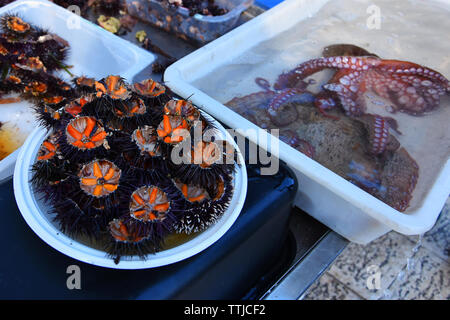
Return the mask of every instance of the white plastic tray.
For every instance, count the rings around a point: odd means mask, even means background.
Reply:
[[[74,66],[70,70],[74,75],[79,76],[83,75],[100,79],[111,74],[118,74],[130,81],[137,74],[152,63],[156,59],[153,54],[115,35],[63,8],[45,0],[18,0],[0,8],[0,16],[8,13],[17,14],[29,23],[45,28],[68,41],[70,45],[70,49],[67,64]],[[33,117],[26,113],[27,108],[31,114],[30,104],[25,101],[1,106],[3,110],[0,114],[0,122],[8,122],[8,127],[16,129],[21,136],[26,137],[37,125]],[[0,181],[8,178],[13,174],[15,162],[18,154],[18,149],[0,161]],[[61,72],[60,77],[68,79],[68,74]],[[28,122],[23,121],[25,117]]]
[[[238,166],[233,179],[234,192],[228,208],[216,223],[192,239],[178,246],[149,255],[146,260],[142,260],[138,257],[125,257],[116,265],[112,258],[107,257],[105,252],[83,244],[63,234],[58,227],[52,220],[53,216],[48,214],[49,207],[36,198],[30,183],[31,175],[31,167],[36,160],[36,156],[40,146],[48,133],[43,128],[36,128],[25,142],[19,153],[13,178],[14,192],[18,207],[26,222],[37,235],[48,244],[60,252],[80,261],[99,266],[118,269],[141,269],[157,267],[177,262],[197,254],[211,245],[223,236],[232,225],[238,217],[245,201],[247,190],[247,174],[245,165]],[[219,123],[213,121],[214,126],[221,131],[221,138],[225,139],[237,149],[238,163],[245,163],[242,155],[231,137]]]
[[[402,213],[387,205],[288,145],[280,141],[279,146],[280,158],[294,169],[299,179],[300,189],[295,203],[315,218],[351,241],[365,244],[392,230],[408,235],[422,234],[433,226],[450,192],[450,158],[446,161],[423,201],[411,211]],[[240,74],[245,77],[245,70],[251,70],[253,64],[262,63],[273,63],[273,61],[258,62],[245,60],[248,51],[262,42],[274,39],[281,33],[318,12],[328,1],[324,0],[311,1],[307,0],[287,0],[277,6],[171,65],[165,72],[164,80],[172,90],[183,97],[189,97],[193,102],[224,123],[243,132],[248,129],[259,129],[256,125],[247,120],[207,94],[193,83],[209,74],[211,81],[217,81],[214,76],[222,66],[233,61],[232,67],[242,70]],[[223,83],[217,88],[218,94],[226,92],[227,83]],[[260,141],[269,141],[268,134],[264,133]],[[250,136],[250,140],[258,144],[258,138]],[[336,14],[348,14],[344,9]],[[235,80],[246,85],[238,76]],[[325,25],[320,31],[327,30]],[[450,4],[449,0],[443,3]],[[232,60],[238,58],[242,60]]]

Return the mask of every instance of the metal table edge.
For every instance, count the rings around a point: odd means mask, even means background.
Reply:
[[[335,232],[330,230],[305,254],[303,258],[298,261],[281,277],[279,281],[272,286],[261,298],[261,300],[302,300],[313,283],[326,271],[350,242]]]

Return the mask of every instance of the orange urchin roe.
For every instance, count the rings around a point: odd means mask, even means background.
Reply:
[[[147,222],[150,221],[161,221],[166,218],[166,214],[170,207],[170,201],[169,201],[166,193],[156,186],[151,185],[139,188],[132,193],[130,203],[130,215],[134,218],[138,220]]]
[[[161,155],[161,153],[158,142],[158,138],[156,134],[156,130],[150,126],[144,126],[133,131],[132,135],[132,139],[136,144],[142,153],[146,153],[152,157]]]
[[[113,99],[120,99],[124,100],[129,98],[130,94],[123,80],[118,76],[114,76],[110,75],[104,80],[105,84],[97,81],[95,82],[96,96],[100,97],[104,95],[107,95]]]
[[[176,185],[180,190],[185,198],[186,199],[191,202],[201,202],[210,198],[208,192],[203,188],[198,186],[185,184],[178,181],[174,183],[176,184]]]
[[[218,161],[222,159],[220,147],[216,143],[212,142],[199,141],[193,148],[191,155],[192,159],[192,163],[198,164],[203,168],[207,168]]]
[[[121,174],[121,170],[113,163],[107,160],[95,160],[88,163],[83,166],[78,175],[80,179],[80,188],[89,195],[96,197],[101,197],[106,196],[114,192],[118,187]]]
[[[17,66],[21,69],[30,70],[36,72],[40,71],[41,70],[46,71],[46,69],[43,63],[39,57],[27,57],[23,54],[19,56]]]
[[[83,150],[96,148],[102,145],[105,141],[107,134],[105,130],[98,122],[94,117],[80,117],[72,120],[69,123],[66,127],[66,132],[67,142],[73,146],[79,149]]]
[[[31,69],[35,69],[37,70],[45,68],[43,63],[40,59],[39,57],[29,57],[26,61],[26,66],[30,68]]]
[[[137,235],[136,232],[130,232],[129,228],[126,225],[122,220],[118,219],[115,219],[110,222],[109,223],[109,230],[111,235],[116,241],[125,242],[133,242],[135,243],[140,241],[144,238]]]
[[[75,81],[78,86],[83,86],[94,87],[96,82],[94,78],[90,78],[83,76],[75,78]]]
[[[58,147],[57,140],[57,135],[55,134],[51,134],[41,145],[39,151],[38,150],[37,160],[42,161],[49,160],[53,158],[56,154],[59,146]]]
[[[118,117],[132,117],[136,115],[140,115],[145,114],[145,113],[147,109],[145,105],[143,100],[138,98],[139,99],[133,99],[132,101],[122,104],[123,110],[124,111],[122,111],[117,108],[115,108],[115,112]]]
[[[133,90],[140,94],[145,96],[156,97],[164,93],[165,93],[166,89],[163,85],[151,79],[147,79],[143,81],[138,83],[133,84]]]
[[[43,98],[44,102],[48,104],[57,104],[61,102],[64,98],[65,97],[59,96],[52,96],[54,97],[49,97]]]
[[[0,44],[0,54],[4,56],[8,54],[9,54],[9,52],[4,46]]]
[[[6,79],[7,81],[12,82],[16,84],[19,84],[23,81],[18,77],[13,75],[9,75]]]
[[[29,30],[30,29],[30,25],[18,17],[16,16],[12,16],[7,18],[7,23],[6,21],[7,28],[15,32],[22,33],[23,33]]]
[[[69,84],[62,80],[59,80],[58,79],[57,84],[59,87],[61,89],[65,91],[71,90],[72,88]]]
[[[43,109],[44,112],[50,114],[52,118],[56,120],[60,120],[61,115],[60,114],[58,111],[56,111],[52,108],[47,105],[45,105]]]
[[[163,109],[164,113],[168,115],[182,116],[185,119],[189,121],[196,121],[200,119],[200,114],[198,110],[190,101],[183,100],[171,100],[166,103]]]
[[[90,95],[86,95],[74,100],[67,104],[64,108],[65,112],[66,112],[75,117],[81,112],[85,104],[86,104],[92,101],[93,97]]]
[[[46,84],[42,82],[36,81],[32,81],[32,82],[24,88],[25,92],[30,92],[35,96],[46,93],[48,88]]]
[[[166,143],[170,144],[182,142],[184,138],[189,132],[187,131],[189,127],[185,119],[179,116],[175,116],[163,115],[163,120],[159,125],[157,129],[157,133],[159,137]]]

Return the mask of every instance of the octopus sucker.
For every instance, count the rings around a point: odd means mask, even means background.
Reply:
[[[291,111],[289,115],[282,120],[280,116],[280,111],[283,106],[294,97],[300,94],[302,91],[298,89],[294,88],[290,88],[283,90],[272,98],[269,104],[267,111],[272,120],[281,126],[283,126],[295,121],[298,115],[295,111]]]
[[[381,60],[378,66],[378,70],[379,69],[387,71],[391,73],[402,74],[417,76],[421,76],[428,79],[443,87],[447,92],[450,88],[450,83],[443,75],[436,71],[411,62],[396,60]]]
[[[388,143],[392,140],[389,132],[390,126],[390,120],[378,115],[366,114],[361,119],[366,125],[368,133],[368,138],[369,142],[370,150],[369,152],[375,155],[379,155],[383,153],[386,149],[388,147]]]

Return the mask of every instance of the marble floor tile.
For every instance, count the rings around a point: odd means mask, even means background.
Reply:
[[[351,243],[338,258],[333,264],[329,270],[329,274],[347,286],[352,290],[365,299],[378,299],[383,296],[384,290],[388,288],[407,263],[407,259],[413,255],[413,249],[416,245],[413,241],[402,235],[395,232],[389,232],[389,233],[373,241],[367,245],[362,245]]]
[[[327,272],[314,283],[303,299],[310,300],[336,299],[341,300],[371,299],[406,300],[416,299],[421,300],[450,300],[450,197],[449,197],[434,227],[422,236],[405,236],[395,232],[391,232],[365,246],[351,243],[338,258]]]
[[[305,300],[362,300],[363,298],[358,295],[345,285],[343,284],[327,273],[324,273],[321,278],[316,281],[307,293],[303,298]]]
[[[439,257],[425,247],[420,247],[407,264],[399,275],[385,292],[387,294],[381,299],[398,300],[450,300],[450,264]]]
[[[423,235],[422,242],[423,246],[431,250],[441,258],[449,262],[450,248],[450,198],[448,199],[434,227]]]

